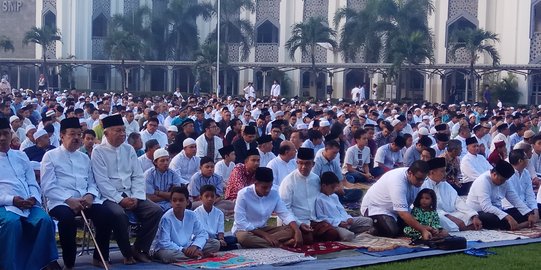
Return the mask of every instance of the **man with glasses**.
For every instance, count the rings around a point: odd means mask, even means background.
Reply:
[[[272,125],[271,131],[270,133],[272,141],[273,149],[272,147],[272,152],[276,155],[278,155],[281,142],[283,141],[282,136],[282,128],[283,120],[275,120]]]
[[[196,156],[201,157],[207,156],[212,159],[215,163],[219,161],[221,157],[218,150],[223,147],[223,141],[217,136],[220,131],[216,123],[213,119],[205,119],[203,122],[204,133],[199,136],[196,140],[197,151]]]
[[[338,231],[330,224],[324,221],[317,221],[315,210],[315,202],[320,192],[320,181],[319,176],[311,172],[314,165],[314,153],[313,149],[301,147],[298,152],[297,159],[297,169],[284,178],[279,188],[279,192],[281,199],[285,202],[286,206],[293,214],[297,223],[300,227],[302,234],[304,244],[311,244],[315,242],[328,241],[335,241],[339,239]]]
[[[361,214],[373,219],[376,236],[397,237],[405,226],[409,226],[420,232],[423,239],[427,240],[431,238],[434,229],[428,226],[421,225],[411,214],[409,206],[413,203],[419,191],[427,176],[429,169],[427,162],[419,160],[412,163],[409,168],[398,168],[385,173],[367,192],[362,201],[361,208]]]
[[[144,146],[148,140],[155,139],[159,142],[160,148],[164,148],[168,145],[167,135],[163,132],[159,130],[158,129],[159,122],[157,118],[150,118],[147,122],[145,130],[141,132],[141,138]]]

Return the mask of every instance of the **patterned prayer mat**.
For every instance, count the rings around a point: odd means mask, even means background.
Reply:
[[[336,252],[343,250],[354,249],[355,247],[336,242],[319,242],[321,243],[316,243],[309,245],[304,245],[298,248],[288,247],[283,247],[283,249],[298,253],[302,253],[308,256],[320,255],[329,253]]]
[[[367,233],[363,233],[358,235],[350,242],[340,242],[340,243],[348,246],[352,246],[358,248],[366,248],[368,251],[373,252],[392,250],[398,247],[410,247],[411,239],[405,237],[401,238],[390,238],[374,236]]]
[[[538,223],[538,225],[535,225],[531,228],[527,228],[516,231],[508,231],[508,233],[513,234],[520,236],[520,238],[540,238],[541,236],[541,227]]]
[[[207,258],[196,260],[189,260],[172,264],[174,265],[186,268],[191,268],[214,269],[224,269],[245,267],[257,265],[259,264],[254,260],[245,258],[245,257],[230,253],[226,253],[219,256]]]
[[[315,257],[307,256],[301,253],[297,253],[286,250],[279,248],[262,248],[258,249],[241,249],[229,251],[227,252],[255,261],[259,265],[285,265],[292,264],[305,261],[315,260]]]
[[[484,229],[479,231],[469,231],[451,232],[450,235],[463,237],[467,239],[467,241],[478,241],[487,243],[488,242],[492,242],[510,240],[515,240],[521,238],[529,238],[524,236],[519,237],[517,234],[513,234],[509,232],[506,232],[494,230],[486,230]]]

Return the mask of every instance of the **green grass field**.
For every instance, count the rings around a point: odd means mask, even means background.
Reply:
[[[350,268],[350,269],[379,270],[397,269],[404,270],[421,270],[425,269],[436,270],[451,270],[455,269],[460,270],[492,269],[497,270],[514,270],[539,269],[540,262],[538,261],[541,249],[541,243],[489,249],[487,249],[496,253],[496,255],[490,255],[485,258],[481,258],[467,255],[460,253],[449,255],[444,255],[398,262],[377,265],[365,267]]]

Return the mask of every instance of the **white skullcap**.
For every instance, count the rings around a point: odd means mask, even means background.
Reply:
[[[284,112],[282,111],[278,111],[275,113],[275,117],[282,116],[284,116]]]
[[[55,113],[53,110],[48,110],[45,115],[48,117],[50,117],[56,114]]]
[[[172,107],[168,109],[168,112],[172,112],[176,110],[174,107]]]
[[[168,131],[178,132],[178,130],[177,126],[173,125],[172,125],[168,127],[167,130]]]
[[[422,127],[418,130],[418,134],[420,135],[424,135],[425,136],[429,134],[429,132],[427,128],[426,127]]]
[[[163,148],[160,148],[156,150],[153,155],[153,159],[154,161],[161,157],[168,157],[169,155],[168,151]]]
[[[308,129],[308,125],[305,124],[305,123],[301,123],[296,125],[296,129],[301,130],[303,130]]]
[[[47,133],[44,129],[40,129],[34,133],[33,136],[34,140],[36,140],[42,136],[46,135]]]
[[[20,118],[18,116],[14,115],[9,118],[9,122],[12,123],[13,121],[20,120]]]
[[[107,114],[100,114],[99,116],[99,120],[102,120],[108,116]]]
[[[337,117],[340,117],[344,115],[345,114],[341,111],[340,111],[337,113]]]
[[[195,140],[191,138],[188,138],[184,140],[183,143],[183,147],[185,147],[196,144]]]
[[[393,127],[400,123],[401,123],[401,121],[397,119],[396,119],[392,121],[391,124]]]
[[[430,120],[430,117],[428,115],[424,115],[422,118],[422,120]]]
[[[326,127],[330,126],[330,122],[326,120],[321,120],[320,123],[320,127]]]
[[[30,131],[34,129],[35,131],[36,127],[33,125],[28,125],[25,130],[25,134],[26,134]]]

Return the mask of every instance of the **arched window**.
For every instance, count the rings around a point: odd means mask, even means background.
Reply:
[[[274,44],[278,43],[278,41],[279,31],[277,27],[269,21],[267,20],[257,27],[256,31],[257,35],[256,42],[259,43],[269,43]]]
[[[541,4],[537,4],[534,8],[534,14],[533,18],[534,22],[534,32],[541,32]]]
[[[105,37],[107,34],[107,18],[102,14],[100,14],[93,20],[92,25],[92,36],[95,37]]]
[[[43,19],[43,25],[53,29],[56,29],[56,15],[51,11],[47,11],[44,16]]]

